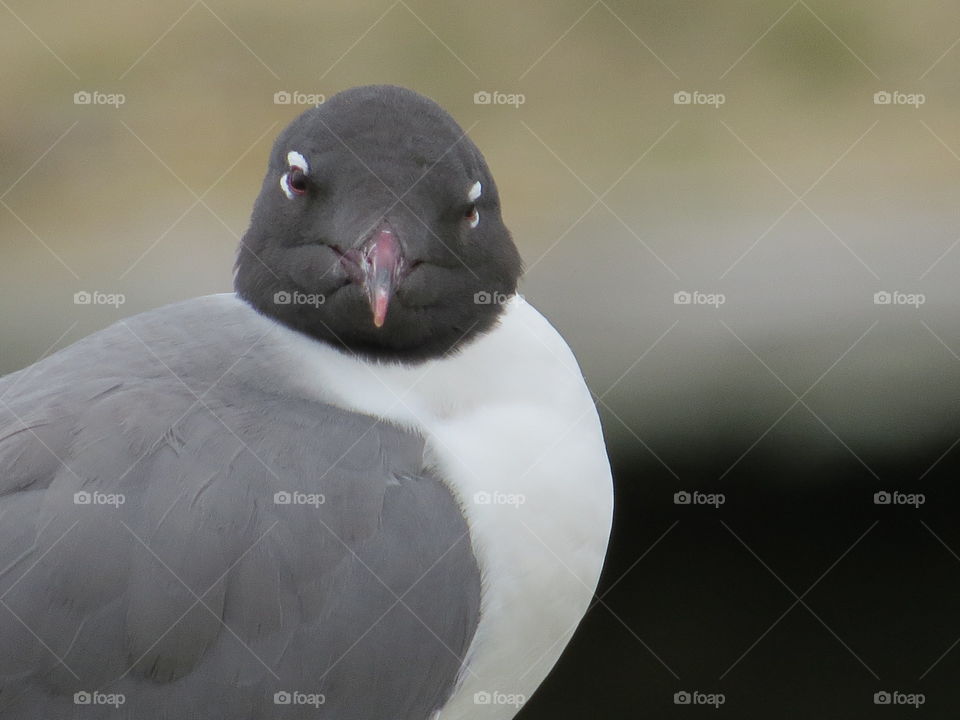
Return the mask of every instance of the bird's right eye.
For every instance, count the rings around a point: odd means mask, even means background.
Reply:
[[[479,212],[475,203],[471,203],[464,212],[464,216],[471,228],[475,228],[479,223]]]
[[[283,174],[280,179],[280,185],[283,192],[288,199],[305,194],[308,187],[308,179],[302,168],[293,165],[290,170]]]
[[[302,168],[294,166],[286,175],[286,182],[287,186],[293,194],[300,195],[306,193],[308,182],[307,177]]]
[[[292,199],[296,196],[305,194],[308,188],[308,180],[309,166],[305,157],[300,153],[296,151],[288,151],[286,158],[289,170],[282,175],[280,179],[280,185],[283,192],[288,199]]]

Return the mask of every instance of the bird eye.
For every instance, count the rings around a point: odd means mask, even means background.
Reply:
[[[467,208],[464,215],[471,228],[477,227],[479,223],[479,212],[475,203],[471,203]]]
[[[302,168],[294,166],[285,175],[285,183],[290,192],[295,195],[302,195],[306,192],[308,182],[307,177]]]
[[[286,159],[289,170],[280,177],[280,185],[281,189],[287,198],[290,199],[297,195],[302,195],[306,192],[308,185],[308,181],[307,176],[309,172],[309,165],[304,155],[297,151],[291,150],[286,154]]]

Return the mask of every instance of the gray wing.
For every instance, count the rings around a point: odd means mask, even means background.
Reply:
[[[421,437],[337,408],[281,395],[272,385],[253,336],[236,317],[222,316],[202,299],[138,317],[94,335],[28,369],[0,380],[0,718],[118,718],[113,702],[123,697],[122,712],[139,720],[191,717],[245,719],[319,716],[382,720],[427,718],[450,695],[478,620],[480,579],[462,512],[444,484],[425,467]]]

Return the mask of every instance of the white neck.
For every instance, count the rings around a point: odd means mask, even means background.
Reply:
[[[518,708],[508,704],[477,705],[476,693],[530,695],[554,664],[587,607],[597,583],[607,545],[612,515],[612,482],[597,414],[574,357],[562,338],[534,308],[518,297],[505,308],[499,325],[453,356],[412,366],[364,361],[280,326],[274,341],[275,365],[297,393],[406,427],[425,437],[428,459],[458,498],[471,527],[471,540],[482,574],[481,619],[456,693],[440,714],[441,718],[511,718]]]
[[[285,329],[281,352],[301,367],[289,377],[309,396],[321,399],[396,423],[416,428],[431,418],[450,418],[492,404],[518,401],[551,403],[556,401],[559,389],[578,385],[584,392],[574,393],[585,408],[592,405],[583,385],[580,370],[570,350],[559,335],[535,309],[517,296],[505,308],[498,325],[488,333],[472,341],[456,355],[412,365],[366,360]]]

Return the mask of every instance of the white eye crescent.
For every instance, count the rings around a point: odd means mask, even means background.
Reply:
[[[309,174],[309,165],[303,155],[296,151],[290,151],[287,155],[287,162],[289,167],[299,167],[305,174]]]
[[[281,189],[285,195],[289,199],[293,199],[295,195],[288,185],[288,181],[289,173],[284,173],[280,179],[280,185]]]
[[[478,199],[481,195],[482,191],[482,187],[481,183],[477,180],[471,187],[468,192],[467,198],[469,202],[473,202]]]

